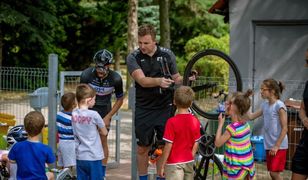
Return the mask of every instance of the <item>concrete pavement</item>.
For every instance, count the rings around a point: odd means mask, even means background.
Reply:
[[[121,122],[120,147],[120,164],[118,168],[112,169],[107,168],[106,175],[106,179],[109,180],[130,180],[131,178],[131,141],[132,121],[131,116],[132,118],[132,112],[130,111],[121,111],[120,114],[121,118]]]

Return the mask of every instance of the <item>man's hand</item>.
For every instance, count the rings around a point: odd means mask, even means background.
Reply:
[[[308,129],[308,117],[307,117],[302,121],[304,126],[305,126],[306,129]]]
[[[173,82],[174,84],[174,80],[162,77],[161,79],[160,86],[160,87],[165,88],[171,87],[170,86]]]

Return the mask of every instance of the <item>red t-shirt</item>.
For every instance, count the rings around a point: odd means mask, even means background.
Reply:
[[[167,160],[167,164],[171,164],[186,163],[190,162],[194,160],[194,158],[192,154],[192,150],[194,143],[200,139],[200,123],[198,119],[194,116],[191,114],[177,114],[177,115],[169,119],[168,120],[166,124],[163,139],[168,142],[172,144],[172,148],[169,156]]]

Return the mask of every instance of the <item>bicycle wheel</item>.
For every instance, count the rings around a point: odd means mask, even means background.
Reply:
[[[216,155],[214,155],[210,157],[201,156],[200,154],[196,154],[202,159],[198,158],[195,161],[195,171],[194,180],[209,180],[207,179],[218,180],[223,179],[223,167],[222,163]]]
[[[183,83],[185,85],[191,86],[195,93],[195,99],[192,106],[193,110],[200,115],[208,119],[217,119],[219,114],[221,111],[220,107],[224,102],[227,94],[237,91],[242,91],[242,81],[241,76],[237,67],[230,57],[224,53],[220,51],[213,49],[208,49],[199,52],[193,56],[186,66],[184,74]],[[196,80],[192,81],[189,81],[189,78],[193,72],[196,74]]]

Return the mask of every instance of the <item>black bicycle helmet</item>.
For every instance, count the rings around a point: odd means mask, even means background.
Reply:
[[[113,56],[112,53],[105,49],[104,49],[97,51],[94,56],[93,59],[93,60],[96,65],[96,66],[101,67],[105,67],[103,66],[108,65],[112,63]]]
[[[7,135],[6,140],[7,138],[7,144],[8,142],[9,146],[11,146],[17,142],[25,141],[28,137],[28,135],[26,131],[25,130],[23,125],[17,125],[10,129]]]

